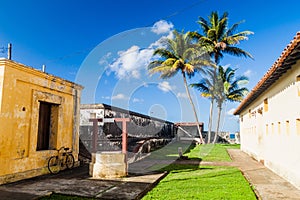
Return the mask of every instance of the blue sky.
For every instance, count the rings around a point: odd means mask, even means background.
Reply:
[[[173,121],[194,121],[189,103],[182,87],[182,77],[178,76],[168,80],[160,80],[156,75],[149,77],[144,66],[157,41],[162,37],[167,37],[172,29],[191,31],[196,31],[200,29],[196,22],[199,16],[206,18],[213,11],[217,11],[221,14],[225,11],[229,11],[229,25],[244,20],[246,21],[239,26],[239,31],[250,30],[255,33],[248,40],[241,43],[240,47],[250,52],[255,60],[226,56],[220,63],[224,65],[229,65],[233,68],[238,68],[237,74],[245,74],[251,79],[247,87],[251,89],[277,59],[299,29],[300,22],[299,1],[294,0],[282,1],[269,1],[207,0],[162,0],[158,1],[134,0],[129,1],[91,0],[81,0],[67,1],[49,0],[39,1],[29,0],[25,1],[1,1],[0,14],[0,47],[6,47],[8,42],[13,44],[13,60],[38,69],[44,64],[48,73],[85,85],[82,98],[82,103],[106,103]],[[223,130],[234,131],[238,130],[237,118],[229,114],[238,104],[228,103],[224,106],[225,110],[221,126]],[[200,119],[207,125],[209,104],[208,100],[201,98],[196,91],[192,91]],[[201,78],[197,76],[188,82],[196,82]],[[5,57],[6,53],[0,53],[0,57]]]

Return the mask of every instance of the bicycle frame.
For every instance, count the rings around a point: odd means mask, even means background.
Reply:
[[[72,155],[72,151],[69,151],[69,148],[62,147],[56,151],[58,152],[56,156],[51,156],[48,161],[48,168],[51,174],[56,174],[61,170],[63,170],[67,168],[70,169],[74,166],[74,156]]]

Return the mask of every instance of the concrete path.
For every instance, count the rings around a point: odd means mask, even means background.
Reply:
[[[256,192],[260,199],[265,200],[300,200],[300,190],[299,190],[284,179],[277,175],[267,168],[262,164],[253,159],[245,153],[238,149],[228,149],[228,152],[233,160],[233,164],[240,169],[248,181],[253,185]]]
[[[123,178],[108,180],[100,180],[92,179],[88,174],[88,166],[83,166],[67,171],[62,172],[56,175],[47,175],[34,178],[0,186],[0,200],[31,200],[55,193],[101,199],[140,199],[144,194],[150,190],[166,175],[165,173],[130,176]]]

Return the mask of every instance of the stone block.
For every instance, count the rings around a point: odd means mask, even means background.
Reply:
[[[126,154],[118,151],[116,152],[101,152],[93,153],[92,156],[92,162],[90,163],[89,170],[89,174],[94,178],[117,178],[127,176],[128,173],[127,168]]]

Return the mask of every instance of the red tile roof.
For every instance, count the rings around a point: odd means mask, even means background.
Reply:
[[[257,84],[250,92],[237,108],[234,112],[234,116],[240,114],[242,110],[243,110],[260,95],[265,91],[273,84],[277,81],[280,76],[284,74],[287,70],[291,68],[291,66],[295,64],[297,60],[300,60],[300,32],[297,32],[296,36],[294,38],[284,50],[281,55]]]

